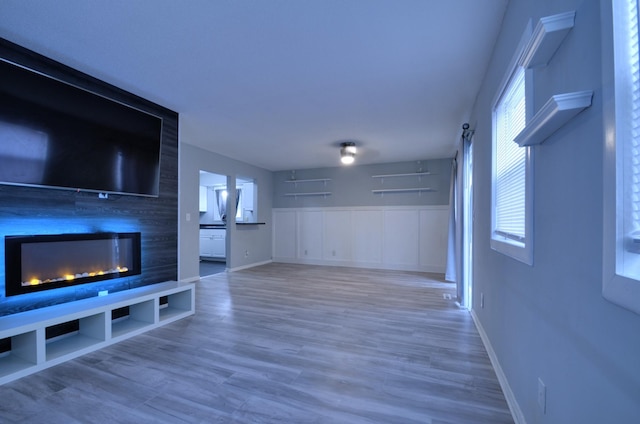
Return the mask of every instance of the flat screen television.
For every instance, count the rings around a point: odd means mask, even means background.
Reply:
[[[6,184],[149,196],[158,196],[159,190],[162,119],[159,117],[0,58],[0,184]]]

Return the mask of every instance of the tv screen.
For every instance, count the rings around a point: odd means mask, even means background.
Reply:
[[[149,196],[158,196],[162,122],[161,118],[2,59],[0,61],[0,183]]]

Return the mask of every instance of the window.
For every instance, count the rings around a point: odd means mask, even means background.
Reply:
[[[603,45],[613,43],[612,49],[603,49],[603,82],[605,146],[604,181],[603,294],[609,300],[640,314],[640,116],[640,86],[638,20],[638,0],[613,0],[611,4],[611,19],[603,19]]]
[[[505,83],[501,88],[493,109],[493,175],[492,198],[492,229],[491,248],[531,265],[533,261],[532,248],[532,198],[531,153],[529,147],[519,147],[513,140],[525,127],[527,114],[526,71],[514,61]]]

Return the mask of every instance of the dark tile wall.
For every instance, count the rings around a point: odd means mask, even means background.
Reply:
[[[177,279],[178,197],[178,115],[172,111],[4,40],[0,38],[0,57],[4,58],[153,114],[163,118],[160,181],[160,195],[156,198],[111,194],[108,199],[99,199],[97,193],[89,192],[0,185],[0,316],[94,296],[101,290],[118,291],[165,281]],[[110,231],[119,232],[140,231],[142,239],[142,274],[132,277],[9,297],[4,296],[4,235],[49,234]]]

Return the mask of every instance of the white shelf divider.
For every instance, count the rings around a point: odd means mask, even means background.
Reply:
[[[593,91],[582,91],[572,93],[560,94],[552,96],[542,107],[514,140],[520,147],[540,144],[575,116],[583,110],[591,106],[593,94]]]
[[[526,46],[519,60],[519,65],[526,69],[531,68],[546,66],[565,38],[574,25],[575,21],[575,11],[571,11],[555,15],[541,18],[538,22],[529,41]]]

